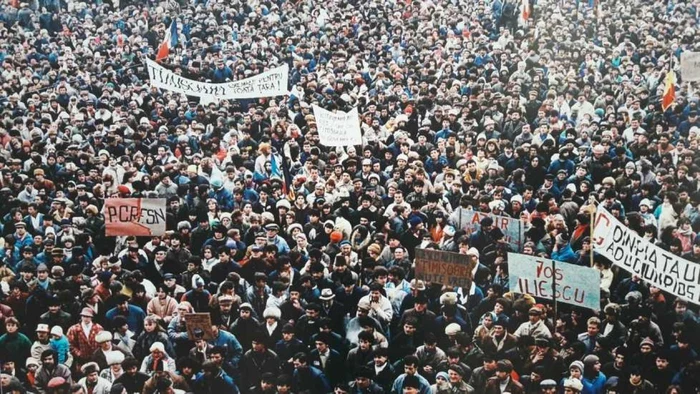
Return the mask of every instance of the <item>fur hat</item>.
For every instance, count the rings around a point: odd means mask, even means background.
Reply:
[[[269,307],[264,310],[263,314],[263,318],[275,318],[276,320],[280,320],[281,318],[281,312],[279,308],[275,307]]]
[[[112,340],[113,337],[110,331],[102,331],[98,332],[95,337],[95,341],[98,343],[104,343]]]

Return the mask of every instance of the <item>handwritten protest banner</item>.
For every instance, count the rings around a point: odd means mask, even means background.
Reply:
[[[319,135],[320,143],[326,146],[339,146],[362,145],[362,138],[357,107],[347,113],[341,111],[334,113],[314,105],[313,110]]]
[[[486,217],[491,217],[495,221],[493,225],[501,230],[504,234],[506,242],[509,244],[514,251],[521,251],[524,243],[524,227],[522,222],[517,218],[495,215],[488,213],[473,211],[464,214],[468,223],[464,230],[466,230],[466,235],[469,236],[473,233],[477,232],[480,228],[480,221]]]
[[[600,310],[600,273],[592,268],[525,255],[513,253],[508,253],[508,260],[510,291],[523,294],[529,294],[535,297],[547,299],[596,310]]]
[[[200,329],[203,331],[205,340],[209,340],[213,338],[212,325],[210,313],[193,313],[189,314],[185,314],[184,317],[189,340],[194,340],[194,329]]]
[[[681,54],[680,66],[681,67],[680,71],[683,81],[693,82],[691,81],[700,81],[700,52],[690,52],[686,51]]]
[[[186,78],[163,67],[150,59],[146,59],[146,65],[149,73],[151,86],[191,96],[199,97],[204,105],[224,99],[246,99],[286,95],[288,91],[288,65],[283,65],[246,79],[222,83],[207,83]]]
[[[157,236],[164,235],[166,230],[166,199],[127,198],[107,198],[103,208],[103,213],[105,220],[105,235],[110,236]]]
[[[700,265],[690,262],[643,239],[617,219],[603,207],[599,206],[596,215],[594,230],[594,251],[610,260],[614,264],[639,277],[647,282],[672,294],[694,303],[700,305]]]
[[[421,279],[427,282],[438,283],[449,286],[460,287],[468,289],[471,287],[472,277],[472,270],[477,262],[470,260],[468,256],[450,252],[428,249],[415,249],[415,274],[416,278]]]

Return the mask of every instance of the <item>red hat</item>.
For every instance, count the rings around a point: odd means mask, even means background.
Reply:
[[[342,233],[338,231],[334,231],[330,234],[330,238],[331,242],[336,243],[340,243],[338,242],[342,241],[343,237]]]
[[[127,186],[123,185],[119,185],[117,189],[120,194],[131,194],[131,193],[130,189]]]
[[[55,377],[51,379],[50,379],[47,385],[48,388],[55,388],[63,386],[66,382],[66,380],[62,377]]]

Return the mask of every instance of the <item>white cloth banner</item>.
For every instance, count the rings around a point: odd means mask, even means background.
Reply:
[[[600,310],[600,273],[592,268],[527,255],[508,253],[509,282],[511,291],[523,294],[529,294],[535,297],[548,299],[594,310]]]
[[[596,214],[594,230],[594,251],[609,259],[614,264],[639,277],[649,283],[670,293],[694,303],[700,305],[700,265],[688,261],[645,240],[618,220],[603,207],[599,206]]]
[[[289,68],[286,64],[246,79],[222,83],[211,83],[201,82],[186,78],[163,67],[150,59],[146,59],[146,64],[149,74],[151,86],[191,96],[199,97],[204,105],[224,99],[250,99],[286,95],[288,91],[288,80]]]
[[[348,113],[340,112],[334,113],[314,105],[313,110],[319,135],[320,143],[323,145],[333,147],[339,146],[362,145],[362,138],[358,111],[356,107]]]
[[[681,76],[683,81],[691,82],[694,81],[700,81],[700,52],[686,52],[681,53],[680,70]]]

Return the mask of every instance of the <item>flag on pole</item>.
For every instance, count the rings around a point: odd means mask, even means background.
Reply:
[[[168,57],[170,50],[176,47],[178,43],[177,25],[174,19],[166,32],[165,36],[163,41],[159,47],[156,57],[156,61],[159,61],[163,59]]]
[[[662,108],[664,112],[668,108],[674,103],[675,99],[675,90],[676,78],[674,70],[670,70],[666,75],[664,82],[665,85],[664,92],[662,99]]]
[[[527,24],[527,20],[529,19],[530,13],[530,7],[529,0],[521,0],[521,19],[524,24]]]
[[[270,157],[271,157],[270,162],[271,160],[271,176],[275,176],[279,177],[283,179],[283,174],[282,170],[277,162],[276,156],[273,152]]]
[[[287,180],[286,173],[284,165],[284,158],[279,164],[275,153],[273,153],[270,160],[271,162],[271,176],[275,176],[282,180],[282,191],[283,195],[287,195]]]

